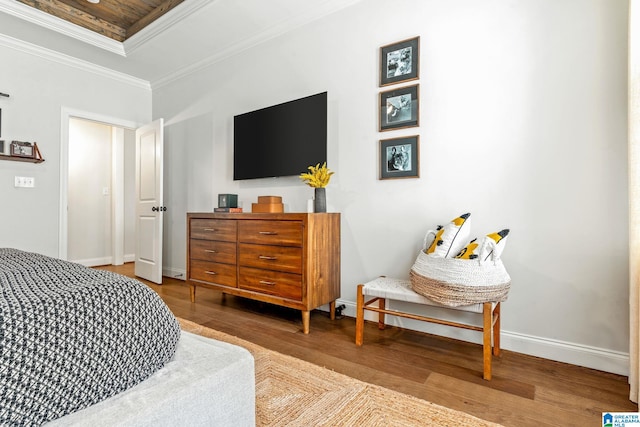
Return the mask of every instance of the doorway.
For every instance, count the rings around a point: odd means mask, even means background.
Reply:
[[[137,124],[122,120],[63,108],[61,144],[60,211],[59,257],[89,266],[112,264],[117,265],[134,260],[135,244],[134,238],[135,218],[135,185],[134,181],[135,131]]]
[[[68,260],[88,266],[113,264],[113,229],[112,225],[113,211],[116,206],[112,199],[112,140],[117,129],[105,124],[72,117],[69,123],[68,220]]]

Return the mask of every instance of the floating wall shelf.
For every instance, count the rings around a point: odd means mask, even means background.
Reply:
[[[13,141],[11,143],[11,153],[14,153],[14,148],[16,148],[15,153],[16,152],[29,155],[33,157],[26,156],[12,155],[0,155],[0,160],[6,160],[22,162],[39,163],[45,162],[35,141],[33,144],[25,142]],[[18,150],[17,148],[22,148],[23,150],[26,146],[27,151]]]
[[[39,163],[45,162],[44,161],[44,159],[40,158],[30,158],[20,157],[14,156],[0,155],[0,160],[6,160],[22,162]]]

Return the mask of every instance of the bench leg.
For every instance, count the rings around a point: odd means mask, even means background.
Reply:
[[[491,334],[493,326],[492,304],[489,301],[483,304],[483,377],[486,381],[491,379],[491,359],[492,355],[491,342]]]
[[[364,305],[363,284],[359,284],[357,287],[356,315],[356,331],[355,344],[360,347],[363,343],[364,323]]]
[[[385,313],[381,311],[379,312],[378,313],[378,329],[380,330],[384,330],[385,328]],[[382,298],[379,298],[378,303],[379,309],[381,310],[385,310],[386,306],[386,299]]]
[[[493,356],[499,356],[501,351],[500,342],[500,331],[501,325],[500,327],[501,317],[501,304],[499,301],[494,308],[494,313],[493,336]]]

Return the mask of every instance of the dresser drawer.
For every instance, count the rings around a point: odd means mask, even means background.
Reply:
[[[266,270],[244,267],[240,267],[239,272],[239,288],[255,291],[265,294],[277,296],[289,299],[302,300],[302,286],[301,275],[278,272]]]
[[[235,242],[237,238],[237,222],[233,220],[203,219],[192,219],[190,223],[190,239],[200,239]]]
[[[189,279],[196,280],[228,286],[232,287],[236,287],[236,278],[237,274],[235,265],[224,264],[197,260],[190,260],[190,275]]]
[[[238,241],[244,243],[286,246],[302,246],[303,234],[303,226],[301,221],[294,221],[246,220],[244,221],[239,221],[238,228]]]
[[[236,242],[228,242],[204,240],[200,240],[190,239],[190,255],[191,259],[201,260],[227,264],[236,264]]]
[[[241,243],[239,246],[239,262],[240,266],[252,267],[298,274],[302,274],[302,249],[298,247],[293,247],[247,244]]]

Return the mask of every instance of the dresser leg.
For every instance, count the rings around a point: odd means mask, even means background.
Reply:
[[[336,301],[334,300],[329,303],[330,313],[330,318],[331,320],[335,320],[335,313],[336,305]]]
[[[192,284],[190,286],[190,298],[192,303],[196,302],[195,301],[195,298],[196,286]]]
[[[310,311],[302,311],[302,315],[303,331],[304,334],[309,334],[310,315]]]

